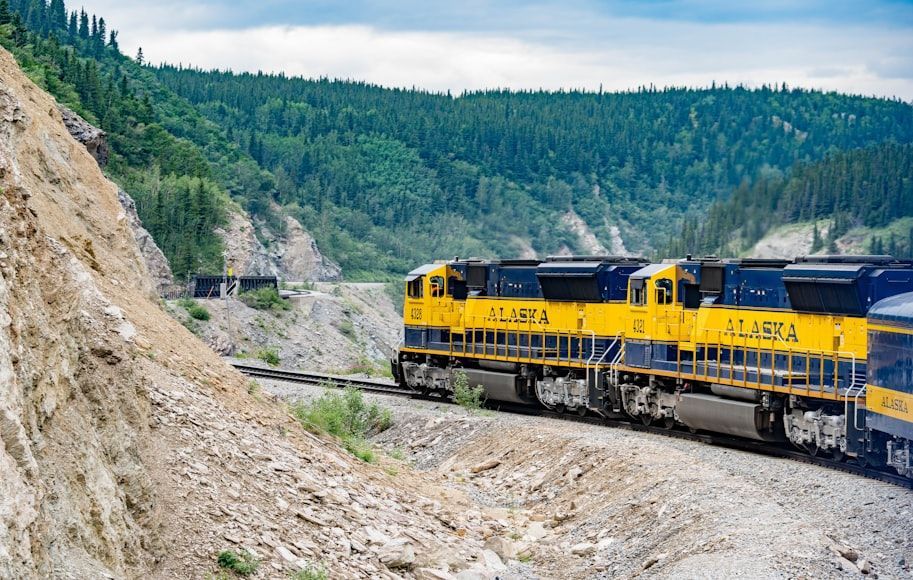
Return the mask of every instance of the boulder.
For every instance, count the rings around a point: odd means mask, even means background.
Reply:
[[[573,545],[570,550],[572,554],[579,556],[587,556],[591,555],[596,552],[596,547],[593,543],[584,542]]]
[[[489,549],[483,549],[479,556],[479,563],[483,565],[486,569],[498,572],[506,570],[506,567],[496,553]]]
[[[378,554],[378,559],[386,566],[391,569],[410,569],[415,561],[415,552],[413,547],[411,541],[405,538],[397,538],[388,542],[381,547]]]
[[[106,132],[93,126],[79,115],[70,109],[62,105],[58,105],[64,124],[71,136],[84,146],[93,157],[101,168],[105,167],[109,158],[109,151]]]
[[[471,473],[475,474],[480,473],[484,471],[490,470],[500,465],[501,461],[495,458],[493,458],[485,461],[474,466],[470,468]]]
[[[507,560],[516,558],[518,552],[518,548],[516,544],[510,540],[499,536],[492,536],[485,542],[484,547],[485,549],[490,550],[496,554],[502,559]]]
[[[434,568],[420,568],[415,571],[415,577],[419,580],[454,580],[455,576],[446,571]]]

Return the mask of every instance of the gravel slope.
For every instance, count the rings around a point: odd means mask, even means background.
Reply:
[[[510,568],[521,577],[564,578],[568,577],[789,578],[860,577],[913,578],[913,492],[895,486],[784,459],[769,458],[688,441],[555,420],[487,412],[476,416],[450,405],[368,395],[394,411],[396,425],[375,439],[384,450],[402,452],[416,469],[437,474],[449,486],[468,494],[479,508],[465,515],[466,525],[480,527],[484,535],[506,540],[523,553],[526,568]],[[272,392],[284,398],[312,397],[320,389],[265,381]],[[493,524],[485,513],[503,511]]]

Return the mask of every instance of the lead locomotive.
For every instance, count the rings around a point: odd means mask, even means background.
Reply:
[[[679,426],[768,441],[787,441],[814,454],[822,452],[891,467],[913,478],[913,266],[886,256],[815,256],[788,260],[687,259],[671,263],[650,263],[634,258],[600,257],[560,257],[539,261],[458,260],[422,266],[407,275],[404,309],[404,342],[392,364],[398,382],[420,391],[450,395],[456,372],[464,373],[471,385],[482,385],[489,400],[518,404],[539,404],[557,412],[593,413],[608,417],[626,416],[671,428]]]

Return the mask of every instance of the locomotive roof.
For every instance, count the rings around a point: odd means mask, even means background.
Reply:
[[[440,267],[440,264],[425,264],[409,272],[406,277],[406,281],[412,281],[423,275],[424,275]]]
[[[642,279],[651,278],[652,276],[669,269],[671,265],[669,264],[650,264],[636,271],[630,275],[630,279]]]
[[[913,328],[913,293],[906,293],[897,295],[881,300],[869,309],[867,317],[871,320],[887,322],[900,326]]]

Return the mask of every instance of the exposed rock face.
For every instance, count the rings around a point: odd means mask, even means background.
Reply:
[[[120,219],[115,187],[104,179],[97,166],[82,146],[70,139],[52,100],[24,78],[9,53],[0,51],[0,327],[0,577],[100,577],[104,574],[127,575],[128,569],[142,570],[155,543],[151,530],[155,491],[142,463],[148,432],[149,408],[140,371],[131,363],[137,330],[106,294],[123,291],[125,299],[145,299],[152,287],[127,222]]]
[[[588,254],[595,255],[605,255],[609,253],[605,246],[601,243],[583,219],[572,210],[570,210],[562,216],[561,221],[573,232],[578,236],[582,247]]]
[[[214,556],[223,549],[255,551],[262,563],[258,577],[288,577],[293,572],[318,562],[336,578],[392,577],[391,566],[441,569],[465,565],[483,546],[480,533],[451,526],[452,514],[464,511],[433,478],[401,473],[398,479],[343,452],[337,444],[310,434],[289,417],[287,409],[250,388],[246,380],[161,309],[114,184],[105,179],[93,157],[69,135],[53,100],[24,76],[9,53],[0,48],[0,578],[200,578],[218,574]],[[369,538],[406,539],[401,555],[390,546],[381,560],[382,545]]]
[[[167,259],[155,242],[152,236],[144,227],[137,212],[134,200],[123,190],[118,187],[118,198],[124,211],[150,275],[154,284],[160,289],[173,285],[174,281],[172,272]]]
[[[228,224],[223,228],[216,229],[215,233],[223,238],[225,265],[233,268],[235,275],[249,275],[280,276],[279,270],[274,263],[269,254],[255,234],[253,225],[247,215],[240,210],[234,211],[229,210],[228,215]]]
[[[154,283],[158,289],[168,286],[173,285],[173,276],[166,257],[157,245],[149,232],[145,229],[137,212],[134,200],[125,191],[118,189],[118,199],[135,237],[141,253]],[[88,151],[98,163],[99,167],[104,168],[108,160],[108,149],[106,133],[90,124],[73,111],[62,105],[58,105],[65,126],[72,137],[85,146]]]
[[[330,281],[336,281],[341,279],[341,270],[338,265],[321,254],[313,237],[301,225],[298,221],[290,216],[286,216],[286,223],[287,229],[285,241],[280,248],[282,270],[288,280],[317,282]]]
[[[104,168],[107,164],[109,157],[109,153],[107,139],[107,134],[103,131],[93,126],[76,113],[63,105],[57,105],[62,116],[64,124],[69,132],[74,138],[85,146],[89,152],[96,160],[100,167]]]
[[[292,217],[286,215],[287,232],[282,236],[278,236],[264,227],[260,227],[261,235],[268,241],[269,249],[265,247],[255,233],[255,226],[245,211],[229,211],[229,224],[224,228],[217,229],[216,233],[222,237],[225,249],[224,256],[227,265],[231,265],[237,275],[256,275],[277,276],[284,280],[299,282],[338,281],[341,277],[341,271],[339,266],[321,254],[313,237]]]

